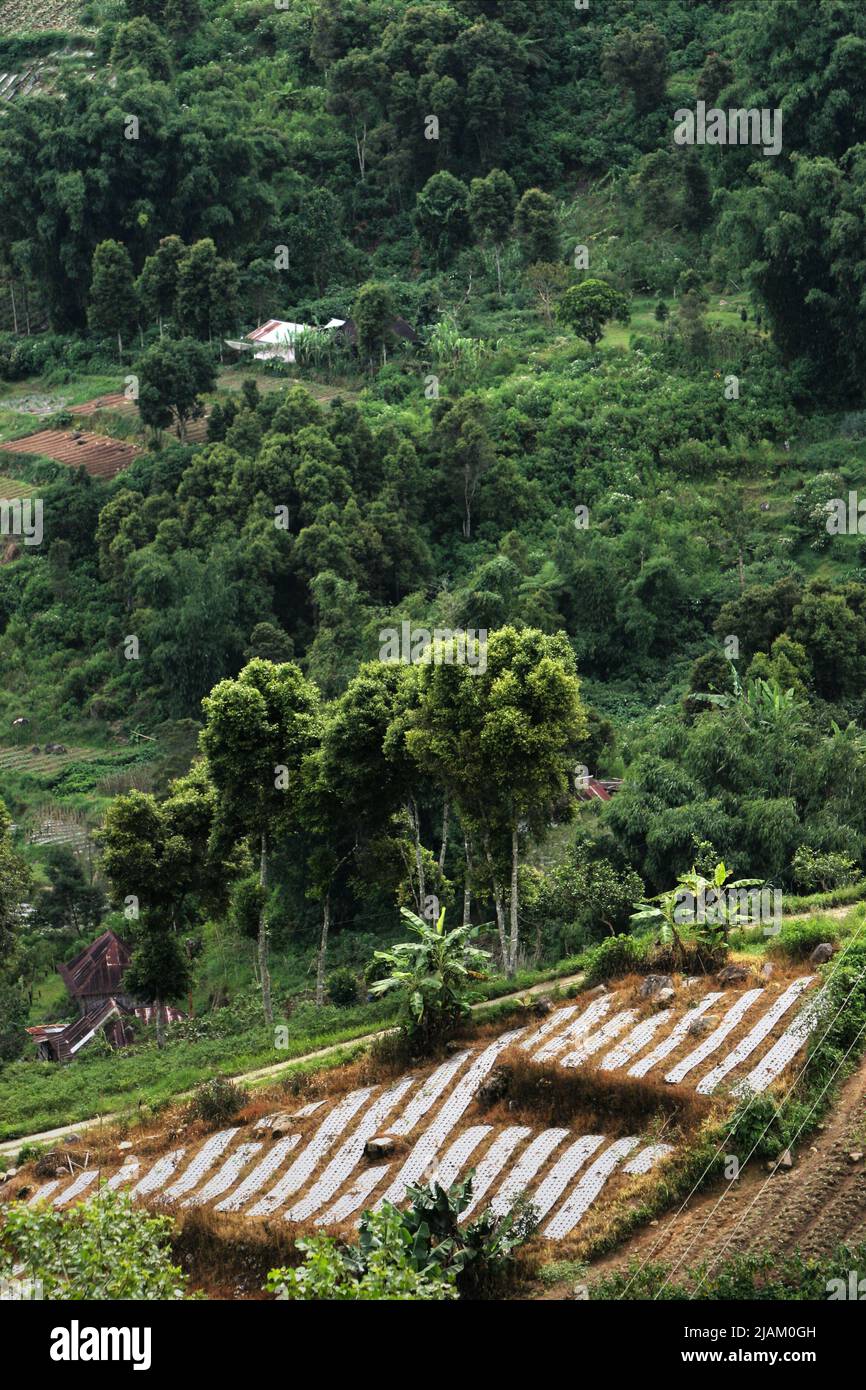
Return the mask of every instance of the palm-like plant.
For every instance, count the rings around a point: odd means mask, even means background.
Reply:
[[[443,1040],[461,1017],[468,1012],[468,992],[471,982],[485,977],[490,954],[472,944],[481,928],[463,925],[446,933],[444,908],[434,925],[404,907],[400,915],[415,939],[400,943],[389,950],[377,951],[373,958],[390,968],[390,974],[371,985],[371,993],[379,995],[398,990],[404,994],[404,1027],[415,1047],[431,1048]]]
[[[658,945],[673,945],[680,962],[685,958],[686,946],[678,928],[685,925],[690,928],[689,934],[698,946],[714,951],[726,945],[729,931],[749,920],[748,912],[743,911],[739,891],[754,888],[763,882],[759,879],[730,880],[730,872],[722,860],[714,868],[711,878],[706,878],[693,867],[689,872],[679,876],[676,887],[637,904],[637,909],[630,919],[633,926],[653,926]],[[684,905],[690,900],[692,904],[691,912]]]

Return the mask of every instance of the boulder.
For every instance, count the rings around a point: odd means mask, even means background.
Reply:
[[[296,1128],[296,1121],[287,1113],[281,1113],[271,1118],[267,1118],[266,1122],[259,1121],[254,1124],[253,1132],[256,1137],[270,1137],[275,1139],[286,1136]]]
[[[834,946],[830,943],[821,943],[815,947],[810,955],[809,960],[811,965],[821,965],[826,963],[831,959],[834,954]]]
[[[749,978],[750,972],[748,968],[744,966],[736,964],[730,964],[719,971],[716,977],[718,983],[723,986],[745,982]]]
[[[645,977],[639,989],[639,998],[646,999],[657,997],[660,991],[669,990],[671,998],[673,993],[673,981],[671,975],[651,974]]]
[[[490,1074],[488,1078],[478,1089],[476,1093],[476,1098],[481,1105],[491,1105],[503,1099],[507,1093],[510,1077],[508,1070],[504,1067],[498,1065]]]
[[[669,1004],[675,997],[675,989],[672,987],[666,987],[658,991],[654,998],[654,1002],[661,1004]]]
[[[774,965],[770,962],[766,962],[762,967],[760,974],[761,978],[766,979],[770,979],[774,974]]]
[[[712,1029],[716,1021],[712,1016],[701,1015],[690,1023],[687,1031],[690,1036],[699,1037],[707,1035]]]
[[[595,998],[605,994],[608,992],[606,985],[602,983],[598,985],[586,992],[586,998]]]
[[[385,1135],[373,1137],[367,1140],[364,1147],[365,1156],[374,1159],[382,1158],[394,1152],[396,1141],[393,1137]]]
[[[862,1151],[854,1151],[848,1154],[849,1161],[853,1164],[861,1162],[864,1156]]]
[[[548,1015],[553,1010],[553,1005],[550,999],[544,997],[540,997],[532,1000],[530,1007],[531,1012],[536,1016],[542,1017]]]
[[[767,1164],[767,1168],[769,1172],[784,1171],[788,1171],[792,1169],[794,1165],[794,1161],[790,1149],[785,1149],[776,1160],[769,1160]]]

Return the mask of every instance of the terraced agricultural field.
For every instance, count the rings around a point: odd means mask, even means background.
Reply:
[[[382,1082],[370,1067],[331,1077],[299,1110],[241,1116],[239,1123],[205,1137],[200,1130],[175,1137],[170,1148],[156,1136],[140,1136],[133,1153],[40,1186],[26,1182],[16,1195],[62,1207],[99,1189],[127,1186],[132,1196],[186,1208],[212,1204],[213,1210],[335,1229],[354,1222],[363,1208],[405,1199],[408,1186],[434,1177],[446,1187],[475,1169],[472,1209],[489,1205],[503,1214],[524,1194],[536,1209],[542,1236],[555,1243],[571,1236],[602,1195],[637,1196],[648,1173],[674,1153],[685,1132],[717,1105],[727,1107],[735,1096],[756,1096],[781,1079],[821,1020],[821,994],[814,976],[792,971],[785,978],[714,990],[710,981],[683,979],[664,1006],[641,994],[639,981],[556,1008],[545,1020],[472,1042],[437,1064]],[[608,1109],[587,1102],[592,1088],[621,1085],[624,1104]],[[640,1122],[636,1117],[649,1098],[654,1114]],[[571,1077],[576,1098],[566,1115]]]
[[[80,31],[79,17],[82,6],[77,0],[0,0],[0,36],[45,31]]]
[[[83,431],[43,430],[35,434],[0,445],[0,452],[37,455],[74,468],[82,465],[90,476],[110,479],[129,466],[142,451],[134,444]]]
[[[28,496],[34,491],[34,486],[28,482],[0,473],[0,498],[11,500]]]
[[[5,771],[41,776],[62,770],[62,768],[74,762],[84,762],[106,757],[105,750],[78,746],[68,746],[65,753],[45,753],[35,738],[31,743],[14,746],[0,746],[0,772]],[[39,745],[40,753],[31,753],[30,748]]]

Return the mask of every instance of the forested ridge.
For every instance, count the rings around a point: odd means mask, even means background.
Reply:
[[[261,1064],[276,1020],[289,1019],[298,1050],[393,1019],[376,992],[402,919],[476,929],[507,981],[608,943],[630,969],[634,912],[682,882],[746,882],[791,894],[855,894],[866,869],[866,551],[855,498],[865,457],[866,11],[834,0],[588,0],[279,0],[88,0],[57,27],[0,28],[0,70],[38,65],[35,89],[0,105],[0,497],[39,498],[43,543],[0,536],[0,1068],[6,1063],[11,1132],[80,1115],[64,1081],[22,1099],[33,1054],[23,1026],[71,1015],[53,968],[109,926],[131,939],[133,993],[195,1014],[170,1031],[169,1050],[200,1047],[174,1091],[231,1054]],[[677,144],[675,114],[700,104],[780,115],[778,155],[753,144]],[[42,428],[100,432],[134,447],[134,460],[107,478],[23,447]],[[245,335],[272,321],[307,326],[291,361],[254,358]],[[658,931],[668,964],[698,969],[686,943]],[[110,394],[113,405],[79,423],[78,404]]]

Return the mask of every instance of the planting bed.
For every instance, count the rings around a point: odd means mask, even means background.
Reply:
[[[694,1107],[698,1095],[712,1092],[717,1102],[766,1089],[801,1050],[821,1018],[821,997],[813,975],[791,972],[787,979],[724,991],[706,991],[706,981],[683,981],[663,1009],[640,997],[636,985],[559,1008],[539,1027],[512,1029],[470,1046],[420,1074],[404,1075],[384,1085],[361,1085],[308,1103],[292,1114],[262,1116],[146,1160],[127,1155],[114,1173],[91,1170],[20,1195],[59,1206],[94,1193],[94,1183],[130,1187],[133,1197],[186,1206],[214,1205],[214,1210],[331,1227],[356,1217],[360,1208],[405,1200],[407,1186],[437,1176],[446,1186],[477,1168],[472,1210],[488,1205],[503,1213],[523,1194],[536,1206],[542,1235],[553,1241],[569,1236],[608,1186],[638,1180],[675,1150],[655,1121],[649,1132],[627,1119],[610,1133],[583,1133],[579,1124],[503,1123],[495,1083],[503,1058],[515,1057],[536,1076],[592,1074],[603,1085],[639,1086],[646,1075],[674,1102]],[[390,1136],[391,1151],[365,1153],[369,1139]],[[515,1099],[516,1119],[531,1118]]]

